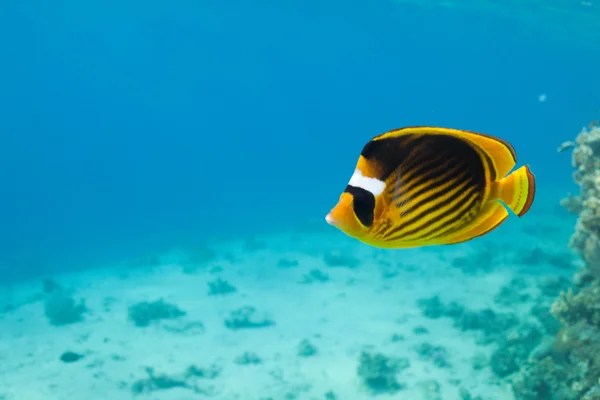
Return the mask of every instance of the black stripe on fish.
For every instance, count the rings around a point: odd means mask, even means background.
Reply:
[[[348,185],[345,190],[345,192],[350,194],[353,199],[353,209],[355,214],[363,226],[367,227],[371,227],[374,219],[375,199],[374,195],[370,192],[362,188]]]
[[[447,206],[453,202],[459,197],[461,189],[466,186],[464,179],[468,178],[465,170],[460,175],[456,176],[453,180],[442,184],[435,185],[433,189],[428,192],[427,195],[419,199],[414,199],[404,206],[410,210],[405,216],[405,220],[388,233],[390,235],[406,230],[414,229],[414,225],[420,226],[421,224],[426,222],[424,218],[429,215],[442,208]],[[448,197],[444,198],[447,194]]]
[[[429,171],[422,170],[427,178],[422,181],[416,176],[416,183],[411,185],[406,188],[407,185],[402,185],[391,198],[391,203],[395,204],[399,212],[401,217],[410,218],[411,214],[421,205],[422,201],[418,201],[419,197],[428,194],[424,201],[429,201],[433,195],[440,195],[447,185],[448,179],[456,178],[456,173],[460,166],[454,165],[452,168],[445,164],[429,165]],[[388,227],[380,232],[381,236],[387,236],[398,231],[393,225]]]
[[[409,199],[405,197],[416,198],[425,193],[433,189],[434,186],[442,184],[453,176],[456,176],[457,169],[459,169],[461,165],[454,164],[448,165],[451,164],[447,162],[443,164],[430,165],[428,169],[423,171],[423,175],[419,178],[415,179],[411,185],[404,185],[405,187],[401,192],[391,198],[398,202],[402,202]]]
[[[444,158],[439,155],[433,154],[425,153],[425,157],[415,159],[413,163],[411,160],[400,166],[399,178],[402,185],[402,189],[406,191],[410,190],[414,186],[420,184],[425,178],[426,174],[437,167],[444,162]]]
[[[427,240],[437,239],[446,236],[455,232],[462,228],[474,220],[481,208],[481,200],[477,194],[478,193],[471,193],[468,200],[463,208],[467,212],[461,212],[461,218],[454,218],[451,222],[440,225],[435,229],[427,233]]]
[[[480,152],[482,153],[486,166],[490,173],[490,180],[494,182],[497,178],[496,172],[494,167],[493,162],[489,155],[485,152]]]
[[[399,166],[403,161],[407,159],[418,144],[426,140],[426,136],[408,135],[406,136],[395,137],[378,140],[372,140],[365,145],[360,155],[367,160],[375,162],[381,169],[381,174],[375,178],[386,181],[390,176]]]
[[[436,233],[447,230],[451,233],[463,226],[463,225],[471,220],[463,218],[469,210],[472,210],[474,206],[481,204],[479,195],[473,186],[464,191],[458,191],[459,196],[454,199],[458,201],[449,204],[449,208],[447,208],[440,214],[427,221],[423,226],[418,226],[409,231],[403,233],[404,237],[411,238],[408,240],[425,240],[437,237]],[[413,236],[420,231],[421,235]],[[433,227],[433,229],[426,229]],[[436,226],[434,225],[440,223]]]
[[[408,238],[408,233],[414,234],[420,229],[425,229],[433,223],[438,222],[454,212],[459,212],[446,223],[451,223],[456,218],[460,219],[468,209],[463,207],[468,204],[470,206],[480,204],[485,192],[486,173],[484,162],[477,151],[467,143],[460,139],[449,136],[441,137],[437,142],[442,143],[446,149],[450,149],[452,154],[449,159],[450,164],[456,166],[456,172],[451,176],[440,175],[437,180],[434,176],[431,181],[420,184],[430,190],[422,190],[426,196],[419,199],[414,196],[404,200],[403,206],[411,212],[403,212],[405,219],[384,235],[388,241],[404,238],[408,240],[414,240]],[[474,200],[460,194],[477,193]],[[444,210],[438,215],[432,218],[436,220],[428,220],[428,217],[440,210]],[[417,190],[421,192],[420,186],[416,186]],[[450,195],[444,200],[443,195]]]

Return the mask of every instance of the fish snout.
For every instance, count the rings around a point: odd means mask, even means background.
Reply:
[[[334,218],[332,216],[330,212],[329,214],[327,214],[325,218],[326,222],[330,225],[335,226],[336,222]]]
[[[353,218],[352,197],[347,193],[343,193],[340,197],[338,202],[329,212],[325,218],[326,222],[331,225],[343,231],[345,231],[353,225]]]

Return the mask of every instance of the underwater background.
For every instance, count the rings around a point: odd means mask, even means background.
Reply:
[[[600,256],[596,256],[600,159],[595,159],[600,132],[593,122],[600,118],[600,5],[594,1],[510,2],[478,1],[201,1],[155,2],[3,0],[0,7],[0,399],[241,399],[246,400],[333,399],[600,399],[600,350]],[[472,130],[503,137],[517,149],[518,165],[529,164],[537,180],[537,200],[523,219],[512,218],[489,235],[460,245],[403,250],[378,250],[362,244],[327,225],[324,219],[349,180],[362,146],[376,134],[409,125],[435,125]]]

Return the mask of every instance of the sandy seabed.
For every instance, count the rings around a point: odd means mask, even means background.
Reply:
[[[406,400],[513,399],[509,384],[492,369],[493,354],[515,326],[486,327],[489,315],[474,323],[465,323],[464,313],[484,310],[540,325],[530,309],[543,301],[545,280],[563,276],[570,280],[578,260],[566,248],[574,220],[559,210],[554,199],[521,220],[513,218],[492,234],[462,245],[411,250],[389,251],[369,248],[325,226],[323,222],[271,236],[204,244],[184,253],[168,254],[122,265],[51,277],[52,281],[76,300],[85,299],[85,311],[78,322],[53,325],[48,318],[47,301],[53,289],[39,280],[15,284],[2,290],[0,304],[5,311],[0,314],[0,400],[118,400],[122,399],[187,400],[210,398],[228,400],[321,400],[400,399]],[[130,315],[133,305],[162,300],[182,313],[148,320],[137,325]],[[464,310],[461,318],[450,312],[452,302]],[[445,311],[434,311],[437,298]]]

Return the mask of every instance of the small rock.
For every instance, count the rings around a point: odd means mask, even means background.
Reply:
[[[409,367],[410,363],[408,359],[392,359],[380,353],[370,353],[363,351],[360,356],[357,373],[369,391],[375,394],[384,393],[393,394],[405,388],[397,379],[397,375],[403,370]]]
[[[77,353],[69,351],[63,353],[60,357],[60,361],[64,362],[65,363],[73,363],[78,361],[84,357],[82,354]]]
[[[394,343],[399,342],[405,341],[405,336],[400,334],[393,334],[390,340]]]
[[[77,301],[65,291],[53,289],[44,302],[44,312],[51,325],[58,326],[66,325],[83,321],[84,317],[83,316],[87,309],[83,300]]]
[[[309,273],[304,275],[302,280],[301,283],[325,282],[329,281],[329,275],[317,269],[312,269]]]
[[[424,359],[431,361],[435,365],[440,368],[450,368],[451,366],[448,360],[448,353],[446,349],[442,346],[435,346],[426,342],[416,347],[417,353]]]
[[[208,283],[209,287],[209,295],[224,295],[236,292],[237,291],[236,287],[232,285],[228,282],[219,278]]]
[[[225,326],[230,329],[234,330],[241,329],[263,328],[275,325],[275,322],[265,316],[257,316],[257,312],[254,307],[246,306],[231,312],[230,317],[225,320]]]
[[[282,258],[278,260],[277,265],[278,268],[293,268],[298,266],[299,264],[297,260],[290,259],[284,258]]]
[[[146,301],[138,303],[129,307],[128,314],[130,320],[138,327],[144,327],[149,326],[152,322],[164,319],[176,319],[186,315],[186,312],[181,310],[176,306],[165,302],[162,299],[154,302],[146,302]]]
[[[298,356],[303,357],[309,357],[314,355],[317,353],[317,349],[309,340],[305,339],[300,342],[300,343],[298,347]]]
[[[255,353],[251,352],[245,352],[240,356],[236,357],[234,361],[236,364],[243,365],[257,365],[262,363],[262,359]]]
[[[345,255],[338,251],[332,251],[324,256],[323,259],[327,266],[332,267],[341,267],[356,268],[360,263],[358,259],[351,256]]]
[[[413,333],[417,334],[415,335],[419,335],[428,334],[429,332],[429,331],[426,327],[422,326],[418,326],[414,328],[413,329]]]

